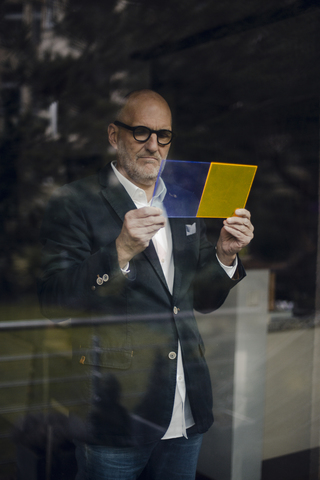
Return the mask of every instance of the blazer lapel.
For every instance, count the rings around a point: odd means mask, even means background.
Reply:
[[[167,289],[168,289],[168,287],[160,262],[153,243],[154,242],[150,241],[149,246],[145,249],[143,253],[147,258],[153,267],[155,271],[160,278]]]
[[[173,294],[176,299],[179,295],[179,291],[180,293],[183,271],[182,273],[183,266],[188,261],[184,258],[182,246],[186,243],[185,242],[182,225],[180,219],[173,219],[169,218],[172,236],[172,242],[174,265],[175,270],[174,277]]]
[[[101,192],[111,206],[120,218],[123,223],[124,217],[127,212],[136,208],[134,203],[128,194],[125,189],[118,180],[114,173],[110,163],[100,171],[99,176],[99,180],[102,187]]]
[[[115,175],[110,164],[109,164],[101,170],[99,174],[99,180],[102,187],[101,192],[112,207],[123,223],[126,212],[137,208],[125,189],[118,180]],[[149,246],[142,252],[146,257],[166,287],[168,288],[155,248],[152,241],[150,241]]]

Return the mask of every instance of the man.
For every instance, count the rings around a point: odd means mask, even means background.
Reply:
[[[109,141],[117,152],[117,162],[103,168],[100,174],[62,187],[51,200],[43,222],[42,241],[44,248],[43,275],[39,285],[39,295],[44,313],[51,318],[61,311],[74,316],[81,314],[85,318],[79,328],[73,328],[73,374],[78,405],[70,415],[70,427],[77,446],[79,478],[108,480],[145,478],[159,480],[194,479],[203,434],[213,422],[210,378],[204,357],[204,346],[195,321],[193,309],[208,312],[218,308],[224,301],[229,291],[245,274],[237,253],[253,238],[253,228],[248,210],[238,209],[235,216],[225,220],[215,249],[206,239],[204,222],[198,219],[165,219],[166,198],[180,200],[180,190],[170,191],[174,186],[160,185],[155,194],[163,209],[149,206],[161,161],[167,157],[172,139],[172,122],[170,108],[161,96],[151,90],[141,90],[129,95],[115,122],[109,125]],[[184,201],[188,201],[188,194],[184,192]]]

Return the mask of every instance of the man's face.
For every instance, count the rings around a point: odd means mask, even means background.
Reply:
[[[117,168],[123,175],[134,183],[139,186],[150,186],[154,184],[159,171],[161,160],[166,158],[169,151],[170,145],[160,146],[157,141],[157,136],[153,133],[147,142],[141,143],[135,140],[131,131],[118,127],[116,132]],[[145,126],[155,130],[165,129],[166,130],[171,130],[171,114],[166,104],[156,100],[144,99],[135,102],[134,106],[128,109],[121,121],[130,126]]]

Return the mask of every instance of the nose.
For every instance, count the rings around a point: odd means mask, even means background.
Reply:
[[[158,150],[158,146],[157,135],[154,133],[152,133],[150,137],[146,143],[146,147],[149,151],[154,152]]]

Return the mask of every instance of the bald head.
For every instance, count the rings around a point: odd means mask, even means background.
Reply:
[[[117,120],[131,125],[137,115],[141,112],[147,109],[150,115],[153,115],[155,120],[160,114],[163,118],[165,116],[170,119],[170,123],[169,127],[171,128],[172,122],[171,111],[169,105],[163,97],[154,91],[146,89],[131,92],[125,98],[125,103],[121,109],[117,116]]]

